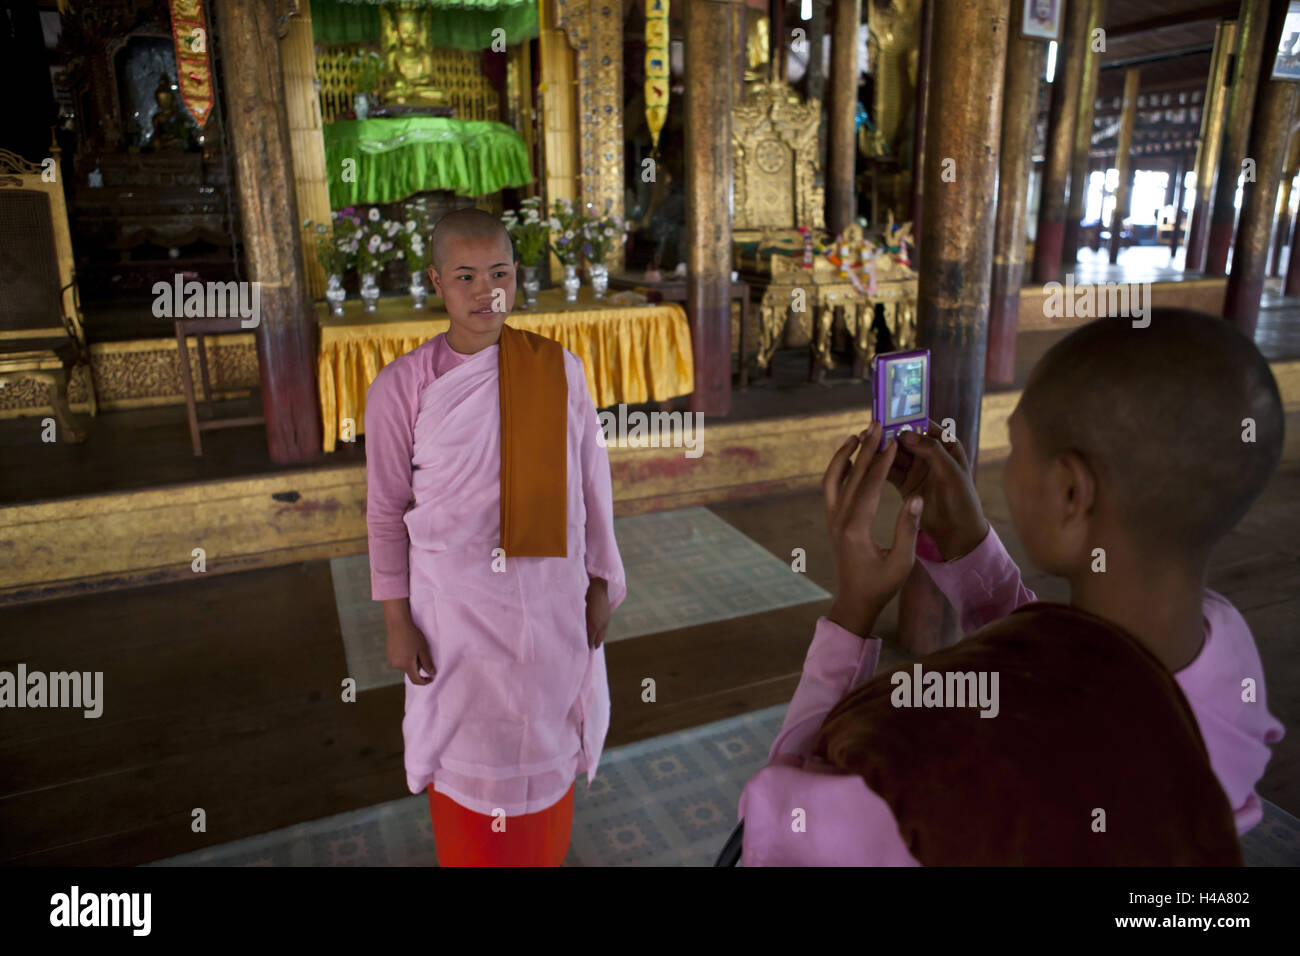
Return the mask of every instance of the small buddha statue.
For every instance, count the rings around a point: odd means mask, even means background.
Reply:
[[[394,7],[390,14],[387,8],[381,8],[381,13],[387,13],[384,29],[385,102],[407,105],[442,105],[445,101],[445,93],[434,84],[432,55],[429,46],[429,32],[424,13],[403,3]]]
[[[152,121],[152,133],[147,147],[148,151],[154,151],[175,149],[184,150],[189,149],[191,142],[191,132],[190,123],[182,111],[178,108],[177,99],[168,75],[164,72],[160,77],[155,93],[157,108]]]

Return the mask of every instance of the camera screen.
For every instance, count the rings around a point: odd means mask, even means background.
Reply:
[[[923,356],[891,362],[886,365],[886,382],[884,424],[888,425],[925,416],[925,390],[926,360]]]

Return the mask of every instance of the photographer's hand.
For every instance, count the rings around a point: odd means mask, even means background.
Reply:
[[[888,477],[904,497],[919,493],[926,503],[920,527],[934,542],[945,562],[967,555],[984,540],[989,530],[971,474],[967,456],[959,441],[948,442],[909,431],[900,435],[901,447]],[[931,434],[941,433],[940,425],[930,422]]]
[[[864,637],[869,636],[877,616],[902,585],[913,564],[922,503],[918,495],[906,500],[898,516],[892,548],[878,548],[871,532],[885,480],[897,452],[897,442],[891,441],[877,452],[882,427],[877,421],[859,436],[851,436],[834,455],[822,481],[828,526],[837,568],[838,586],[828,618],[851,632]],[[850,463],[855,447],[858,451],[857,459]]]

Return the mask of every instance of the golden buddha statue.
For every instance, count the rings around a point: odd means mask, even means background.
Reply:
[[[383,79],[383,101],[389,103],[430,106],[443,105],[446,101],[446,93],[435,85],[434,78],[428,12],[409,4],[398,4],[391,7],[381,7],[382,59],[385,72]]]
[[[769,22],[767,17],[759,16],[749,21],[746,33],[745,49],[746,53],[746,69],[744,73],[744,83],[764,82],[767,78],[770,53]]]

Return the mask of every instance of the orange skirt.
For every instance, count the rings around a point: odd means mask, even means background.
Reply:
[[[504,830],[500,819],[472,811],[439,792],[430,784],[428,788],[432,826],[439,866],[561,866],[569,848],[573,814],[573,784],[559,802],[543,810],[520,816],[504,818]]]

